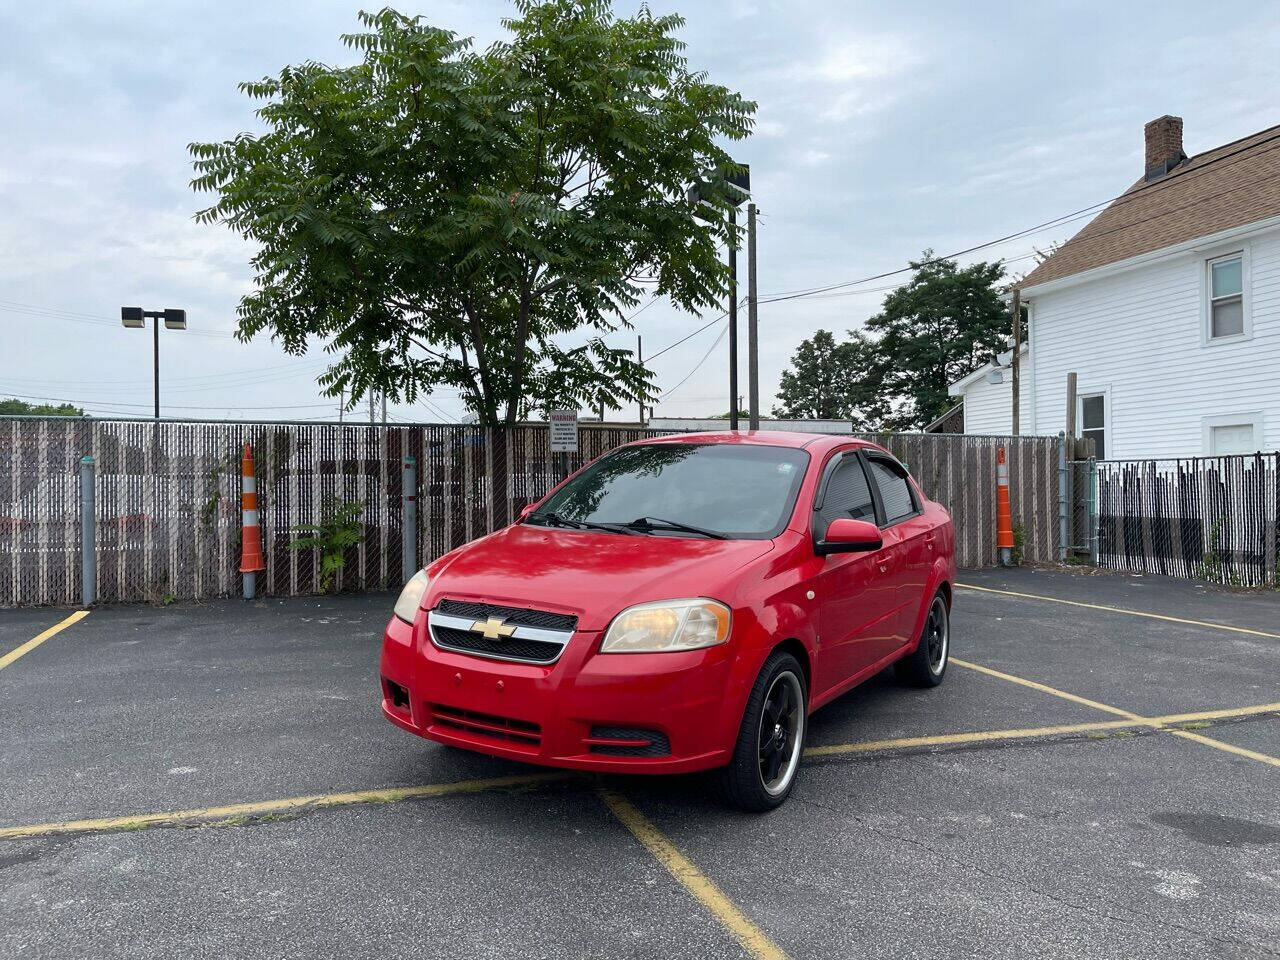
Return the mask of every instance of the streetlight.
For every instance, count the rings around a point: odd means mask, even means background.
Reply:
[[[185,330],[187,326],[185,310],[171,308],[158,311],[145,311],[139,307],[121,307],[122,325],[127,328],[145,328],[145,319],[149,318],[153,320],[154,399],[154,417],[159,420],[160,414],[159,345],[159,321],[163,320],[166,328],[173,330]]]
[[[729,201],[728,218],[730,237],[728,252],[729,280],[728,333],[729,346],[729,390],[730,396],[729,425],[731,430],[738,430],[739,424],[737,325],[737,272],[736,209],[750,194],[750,170],[748,165],[735,165],[728,168],[721,167],[712,173],[708,182],[697,183],[689,188],[688,199],[695,204],[713,206],[709,201],[712,197]],[[755,398],[756,344],[754,304],[750,314],[749,339],[749,371],[752,377],[751,394]],[[758,428],[758,411],[754,403],[751,409],[751,428]],[[752,218],[750,233],[754,237],[754,203],[750,207]],[[749,267],[754,271],[754,256],[749,258]],[[754,292],[754,272],[748,285]]]

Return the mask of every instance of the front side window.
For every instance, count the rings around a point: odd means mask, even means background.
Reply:
[[[892,524],[909,516],[916,512],[916,504],[905,471],[895,463],[871,457],[867,462],[871,475],[879,493],[884,512],[886,524]]]
[[[1208,262],[1208,285],[1210,294],[1209,309],[1209,339],[1215,339],[1239,336],[1245,334],[1243,291],[1243,255],[1235,254]]]
[[[1081,397],[1081,437],[1094,440],[1094,456],[1098,459],[1105,459],[1106,453],[1105,437],[1106,433],[1105,414],[1105,396],[1101,394]]]
[[[845,455],[830,476],[819,513],[818,532],[824,531],[836,518],[848,518],[865,520],[875,523],[876,519],[873,497],[862,465],[856,455]]]
[[[652,443],[621,448],[600,458],[558,491],[527,518],[529,522],[547,525],[580,525],[625,528],[654,535],[695,536],[699,530],[732,539],[766,539],[779,535],[789,521],[810,456],[801,449],[761,444]]]

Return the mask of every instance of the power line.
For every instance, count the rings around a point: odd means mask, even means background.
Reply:
[[[727,322],[724,328],[704,355],[685,377],[678,382],[675,386],[664,391],[658,398],[657,402],[664,402],[673,393],[685,384],[705,363],[723,340],[728,330]],[[736,403],[738,398],[730,398],[731,404]]]

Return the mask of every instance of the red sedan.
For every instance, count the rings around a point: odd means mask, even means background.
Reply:
[[[716,768],[718,781],[729,802],[755,811],[776,807],[792,789],[803,750],[808,714],[891,664],[910,683],[932,687],[942,681],[948,661],[954,534],[948,511],[926,497],[901,463],[879,446],[845,437],[771,432],[738,432],[663,437],[622,446],[587,465],[522,513],[519,522],[442,556],[406,584],[386,630],[381,661],[383,712],[396,726],[442,743],[531,763],[623,773],[677,773]]]

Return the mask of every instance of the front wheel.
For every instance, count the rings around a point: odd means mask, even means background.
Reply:
[[[761,812],[776,808],[786,799],[794,784],[803,750],[807,716],[807,690],[803,668],[790,653],[774,652],[764,664],[749,696],[731,762],[716,773],[720,792],[730,804],[749,811]]]
[[[932,602],[916,650],[896,663],[896,671],[900,679],[919,687],[932,687],[942,683],[950,654],[949,611],[944,594],[939,590]]]

